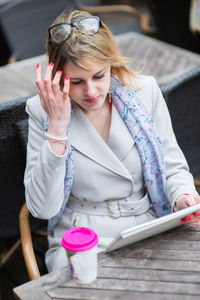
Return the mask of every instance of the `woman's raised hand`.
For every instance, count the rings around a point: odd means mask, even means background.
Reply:
[[[62,70],[58,70],[55,75],[52,81],[52,73],[54,65],[55,64],[51,63],[47,66],[45,75],[43,81],[42,79],[41,70],[41,66],[42,65],[38,64],[36,70],[36,83],[38,87],[38,91],[40,98],[42,107],[43,107],[49,118],[49,122],[48,133],[54,136],[58,137],[62,137],[66,135],[67,126],[70,120],[71,110],[71,105],[69,95],[69,77],[65,76],[63,90],[60,89],[60,82],[62,74]]]

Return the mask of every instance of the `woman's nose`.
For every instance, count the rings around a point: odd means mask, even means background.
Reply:
[[[88,97],[92,97],[96,96],[95,91],[96,91],[95,84],[92,82],[87,82],[85,85],[85,93]]]

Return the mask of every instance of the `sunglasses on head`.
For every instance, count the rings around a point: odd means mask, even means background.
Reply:
[[[75,27],[79,29],[77,30],[84,31],[88,31],[93,33],[96,34],[99,30],[101,23],[101,21],[99,17],[97,16],[93,16],[89,17],[86,17],[82,18],[75,22],[69,23],[62,23],[56,24],[52,26],[47,30],[49,30],[49,34],[54,42],[58,44],[63,42],[67,40],[70,36],[72,32],[72,28]]]

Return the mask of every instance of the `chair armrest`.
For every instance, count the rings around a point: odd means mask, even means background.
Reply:
[[[127,5],[112,5],[88,6],[84,6],[86,5],[79,7],[80,10],[89,11],[87,12],[94,13],[104,13],[121,12],[126,12],[136,16],[139,17],[141,13],[138,10],[131,6]]]
[[[148,34],[149,33],[151,32],[150,27],[150,16],[146,13],[142,13],[135,8],[129,5],[103,5],[99,6],[80,6],[79,9],[85,11],[86,11],[92,14],[97,13],[106,13],[121,12],[125,12],[130,14],[136,17],[140,20],[140,24],[143,31]]]
[[[20,233],[21,237],[22,249],[26,266],[28,273],[29,277],[31,280],[36,279],[40,277],[40,274],[36,260],[33,248],[29,219],[29,212],[26,203],[21,207],[19,218]]]
[[[194,182],[196,187],[200,187],[200,179],[194,179]]]

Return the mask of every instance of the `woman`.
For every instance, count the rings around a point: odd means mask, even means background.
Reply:
[[[46,263],[49,271],[63,267],[66,263],[65,252],[61,245],[61,237],[67,229],[76,226],[87,226],[93,229],[100,237],[99,247],[103,247],[122,230],[149,221],[153,219],[200,202],[200,198],[196,191],[184,156],[177,144],[172,128],[168,111],[159,88],[152,77],[135,75],[126,66],[126,61],[121,55],[110,31],[100,19],[85,12],[74,11],[61,14],[49,29],[49,36],[47,42],[47,52],[50,63],[42,80],[40,64],[36,69],[36,82],[39,94],[28,101],[26,109],[29,115],[29,135],[25,176],[26,199],[29,210],[36,217],[49,220],[49,249],[46,255]],[[198,225],[200,221],[198,214],[187,217],[187,223]]]

